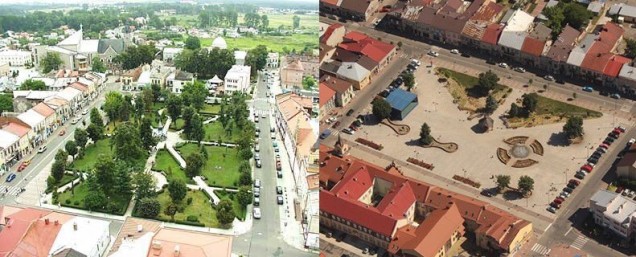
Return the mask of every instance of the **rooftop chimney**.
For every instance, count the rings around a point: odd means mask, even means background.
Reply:
[[[75,223],[74,221],[73,226],[74,231],[77,231],[78,226],[76,222]]]
[[[137,232],[142,232],[143,230],[143,228],[141,224],[140,224],[138,225],[137,226]]]
[[[50,223],[48,218],[46,218],[45,221],[45,225],[49,225],[49,223]]]

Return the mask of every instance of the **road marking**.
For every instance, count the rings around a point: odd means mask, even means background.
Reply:
[[[547,247],[537,243],[535,243],[535,245],[530,249],[534,252],[538,253],[542,255],[546,255],[552,250]]]
[[[580,250],[589,240],[589,239],[583,236],[579,235],[577,238],[571,245],[573,247]]]
[[[574,228],[570,227],[564,235],[564,236],[568,236],[566,235]]]
[[[550,223],[544,230],[544,232],[547,232],[548,230],[552,225],[552,223]]]
[[[17,196],[21,188],[16,185],[13,186],[0,186],[0,195],[2,195],[6,193],[6,195],[10,195]]]

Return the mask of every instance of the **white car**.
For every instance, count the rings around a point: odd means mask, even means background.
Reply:
[[[632,145],[632,144],[636,143],[636,139],[635,138],[631,138],[628,142],[628,144]]]
[[[41,146],[40,148],[39,146],[38,153],[42,153],[46,151],[47,149],[47,147],[45,146]]]
[[[253,217],[256,219],[260,219],[261,217],[261,211],[259,207],[257,207],[253,209]]]
[[[544,80],[545,79],[549,81],[554,81],[555,80],[553,76],[549,75],[545,75],[547,76],[544,76]]]
[[[86,115],[88,112],[85,108],[82,112],[82,115]]]
[[[509,67],[507,63],[499,63],[498,66],[502,68],[508,68]]]
[[[421,62],[419,60],[415,59],[411,59],[411,63],[413,63],[417,65],[421,65]]]
[[[71,122],[71,124],[77,124],[79,120],[78,118],[74,118]]]
[[[430,51],[429,50],[428,55],[435,57],[438,57],[439,55],[440,54],[434,51]]]
[[[455,54],[459,54],[459,50],[457,49],[453,49],[449,51],[451,52],[449,53]]]
[[[527,71],[523,68],[521,67],[518,67],[514,68],[514,70],[521,73],[525,73]]]

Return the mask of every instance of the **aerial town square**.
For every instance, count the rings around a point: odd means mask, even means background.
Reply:
[[[31,1],[0,1],[0,256],[102,256],[125,257],[167,256],[203,257],[258,256],[318,256],[319,252],[318,117],[319,26],[316,1],[193,1],[187,0],[153,1],[142,0],[122,1],[35,0]]]
[[[636,105],[636,79],[633,60],[636,56],[635,1],[471,1],[445,0],[391,1],[320,0],[319,143],[320,250],[323,256],[629,256],[636,254]]]

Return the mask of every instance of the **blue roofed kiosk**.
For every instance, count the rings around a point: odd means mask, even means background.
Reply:
[[[398,88],[394,90],[387,96],[386,100],[392,108],[391,117],[392,120],[403,120],[418,104],[418,99],[416,94]]]

